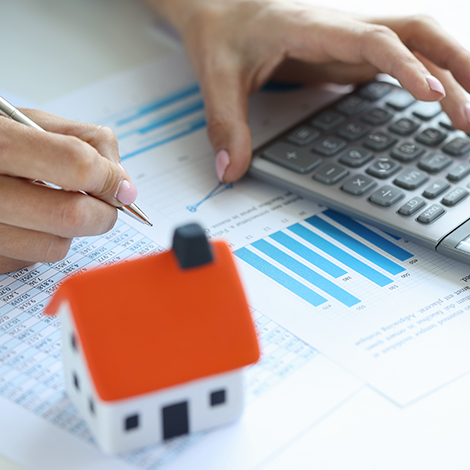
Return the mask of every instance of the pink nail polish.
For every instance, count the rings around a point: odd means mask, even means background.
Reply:
[[[470,123],[470,103],[466,103],[464,106],[464,114],[468,122]]]
[[[435,77],[431,75],[427,75],[429,76],[426,76],[426,80],[431,90],[437,92],[441,94],[442,94],[445,98],[446,94],[444,87],[440,81]]]
[[[118,190],[116,195],[116,199],[123,204],[128,205],[132,204],[136,200],[138,191],[135,185],[126,180],[122,180],[121,184]]]
[[[216,158],[216,170],[219,181],[223,181],[224,174],[226,169],[230,163],[230,158],[228,152],[225,150],[221,150],[217,153]]]

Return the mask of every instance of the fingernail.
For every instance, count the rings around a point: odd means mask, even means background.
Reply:
[[[228,152],[225,150],[221,150],[217,153],[216,158],[216,170],[219,181],[223,181],[224,174],[226,169],[230,163],[230,158]]]
[[[446,94],[444,87],[440,81],[435,77],[431,75],[427,75],[429,76],[426,76],[426,80],[431,90],[432,90],[441,94],[442,94],[445,98]]]
[[[132,204],[136,200],[138,191],[135,185],[126,180],[122,180],[116,195],[116,199],[123,204],[128,205]]]
[[[464,113],[467,120],[467,122],[469,122],[470,124],[470,103],[466,103],[464,106]]]

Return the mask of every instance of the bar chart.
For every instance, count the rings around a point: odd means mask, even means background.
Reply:
[[[354,293],[354,289],[343,287],[348,280],[356,279],[362,286],[366,285],[368,290],[392,285],[398,276],[403,277],[406,270],[404,263],[415,256],[400,246],[398,238],[368,227],[344,215],[329,209],[293,225],[235,251],[236,256],[267,277],[315,307],[322,305],[333,300],[347,307],[356,306],[364,300]]]

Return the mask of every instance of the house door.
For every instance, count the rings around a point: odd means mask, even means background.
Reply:
[[[187,401],[182,402],[167,406],[162,409],[163,438],[167,439],[189,433],[188,403]]]

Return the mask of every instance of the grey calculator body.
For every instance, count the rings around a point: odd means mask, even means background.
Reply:
[[[399,87],[385,82],[373,81],[361,87],[295,125],[254,151],[250,171],[251,175],[289,190],[357,219],[470,265],[470,137],[461,131],[455,130],[438,103],[427,103],[414,100],[411,95]]]

